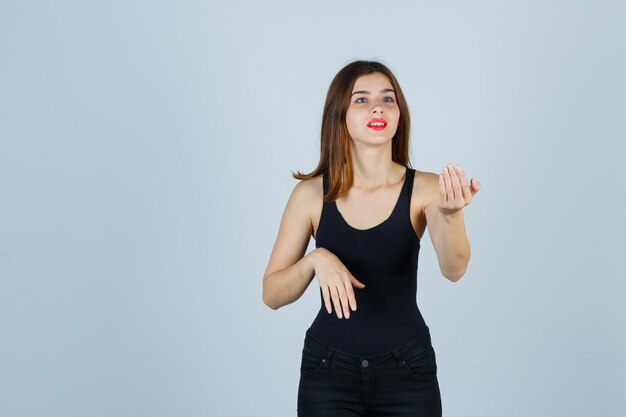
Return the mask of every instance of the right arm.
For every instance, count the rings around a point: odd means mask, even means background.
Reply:
[[[302,258],[293,265],[265,276],[263,282],[263,299],[264,303],[274,310],[294,302],[300,298],[308,287],[314,277],[315,273],[311,260],[311,256],[315,250]]]
[[[314,205],[315,196],[311,187],[316,185],[311,180],[299,182],[294,188],[290,196],[281,220],[280,227],[263,280],[263,302],[274,310],[298,300],[308,287],[315,275],[313,259],[318,249],[316,249],[303,256],[310,239],[312,228],[310,209]]]
[[[338,318],[350,316],[350,308],[356,312],[357,305],[353,286],[362,289],[366,286],[355,278],[336,255],[322,247],[318,248],[303,256],[308,245],[313,228],[311,220],[311,208],[317,206],[320,213],[323,197],[323,188],[318,178],[317,184],[314,180],[302,181],[294,187],[282,217],[279,232],[263,280],[263,302],[274,310],[298,300],[308,287],[314,277],[318,279],[324,303],[329,314],[333,312],[333,305]]]

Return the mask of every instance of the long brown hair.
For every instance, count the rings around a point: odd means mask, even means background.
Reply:
[[[409,154],[410,130],[410,119],[408,107],[398,81],[388,67],[378,61],[369,61],[359,60],[350,63],[344,67],[336,74],[329,87],[323,112],[321,131],[321,150],[318,165],[310,174],[296,173],[292,172],[293,177],[300,180],[309,179],[327,173],[329,182],[328,192],[324,197],[324,202],[331,201],[343,196],[350,188],[353,182],[353,170],[350,151],[350,138],[346,123],[346,115],[350,102],[352,89],[356,81],[360,76],[378,72],[388,77],[395,91],[396,101],[400,111],[400,115],[397,130],[392,139],[392,160],[410,168]]]

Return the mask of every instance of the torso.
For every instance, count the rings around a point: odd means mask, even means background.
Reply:
[[[381,223],[390,216],[404,181],[404,173],[394,186],[368,194],[350,191],[342,197],[336,200],[336,205],[342,216],[349,225],[357,229],[368,229]],[[416,235],[421,240],[426,228],[426,218],[424,212],[425,205],[429,197],[425,192],[430,188],[425,185],[429,173],[416,170],[411,197],[410,208],[411,222]],[[321,175],[312,180],[318,193],[317,203],[313,205],[310,217],[312,228],[311,236],[315,239],[323,207],[323,179]],[[362,207],[368,207],[368,211],[363,211]],[[401,167],[403,173],[405,168]]]
[[[346,321],[326,311],[323,288],[319,286],[320,308],[307,333],[337,349],[355,355],[376,355],[417,340],[428,332],[428,326],[417,304],[417,276],[421,237],[427,224],[422,213],[432,199],[437,197],[437,174],[421,172],[396,164],[392,183],[369,191],[353,186],[346,195],[335,201],[323,203],[323,191],[328,188],[327,175],[322,176],[322,183],[309,182],[308,211],[315,213],[309,217],[316,249],[322,248],[335,255],[348,271],[367,287],[354,289],[354,294],[359,306]]]

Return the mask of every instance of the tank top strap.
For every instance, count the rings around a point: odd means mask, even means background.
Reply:
[[[414,179],[415,170],[407,167],[406,176],[401,195],[401,202],[399,202],[401,206],[400,211],[405,218],[410,219],[410,209],[411,201]]]
[[[405,190],[408,202],[409,201],[410,202],[412,194],[415,173],[415,169],[409,168],[407,171],[406,176],[407,174],[406,182],[405,180],[407,190]]]

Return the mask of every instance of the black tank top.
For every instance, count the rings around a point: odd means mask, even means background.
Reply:
[[[337,349],[356,355],[370,355],[386,352],[414,340],[429,331],[417,305],[417,270],[420,240],[415,233],[410,218],[410,206],[415,170],[407,167],[401,192],[391,215],[381,223],[368,229],[357,229],[349,225],[338,210],[335,201],[324,202],[316,236],[316,248],[323,247],[336,255],[356,278],[365,284],[365,288],[353,287],[357,304],[357,311],[350,310],[350,318],[338,319],[333,302],[331,315],[326,309],[321,288],[320,289],[321,308],[307,332]],[[323,174],[324,195],[328,188],[328,178]]]

